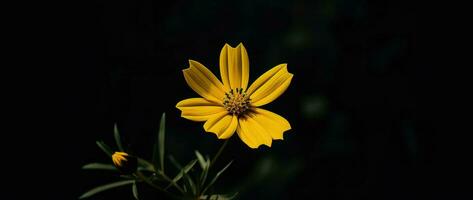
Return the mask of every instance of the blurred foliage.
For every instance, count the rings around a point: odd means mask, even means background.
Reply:
[[[215,156],[210,160],[209,156],[204,157],[197,151],[195,151],[196,157],[183,167],[172,155],[169,155],[169,159],[179,172],[174,176],[169,176],[169,171],[166,173],[164,169],[165,152],[165,114],[163,113],[160,122],[159,131],[154,146],[153,158],[151,162],[133,155],[129,155],[123,147],[120,135],[116,123],[114,127],[114,135],[117,151],[113,151],[109,146],[102,142],[97,142],[98,147],[111,159],[114,158],[114,165],[101,163],[92,163],[84,165],[81,169],[92,170],[103,170],[112,171],[120,175],[121,180],[99,186],[89,190],[81,195],[79,199],[89,198],[99,193],[122,186],[131,185],[133,197],[140,200],[139,188],[142,184],[154,189],[156,193],[161,193],[167,198],[171,199],[208,200],[230,200],[236,197],[238,193],[228,194],[216,194],[209,191],[223,172],[232,164],[231,160],[225,167],[221,169],[215,174],[210,170],[226,145],[228,141],[227,139]],[[197,162],[200,164],[201,170],[193,169]],[[117,161],[115,156],[120,157]],[[206,181],[208,177],[210,181]],[[182,179],[186,181],[179,181]]]

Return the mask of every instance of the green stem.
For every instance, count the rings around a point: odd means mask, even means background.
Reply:
[[[216,154],[211,161],[210,166],[209,164],[209,168],[214,164],[220,155],[223,151],[224,149],[227,145],[229,141],[229,139],[226,139],[224,143],[220,148]]]
[[[181,199],[177,196],[172,194],[160,187],[151,182],[150,180],[139,171],[138,170],[135,174],[138,178],[146,183],[150,186],[162,192],[172,198],[177,199]]]
[[[182,193],[184,194],[185,193],[184,190],[171,179],[166,175],[160,171],[160,175],[162,175],[162,176],[166,181],[170,182],[170,186],[169,184],[165,189],[168,189],[171,185],[175,187],[177,189]]]

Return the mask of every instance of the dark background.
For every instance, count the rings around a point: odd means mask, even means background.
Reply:
[[[228,192],[240,191],[238,199],[448,199],[454,197],[463,197],[467,190],[454,184],[463,175],[450,167],[455,157],[441,151],[446,145],[440,131],[438,96],[441,85],[436,79],[437,71],[423,59],[432,59],[434,50],[424,46],[432,41],[425,27],[432,20],[425,14],[437,12],[410,2],[395,1],[333,0],[305,1],[251,1],[225,2],[206,0],[177,0],[164,3],[150,1],[126,2],[107,1],[64,3],[51,17],[51,27],[36,30],[46,34],[45,50],[51,48],[58,68],[46,72],[44,83],[34,95],[40,107],[32,117],[33,121],[41,122],[40,149],[35,149],[48,156],[31,156],[30,160],[39,159],[40,166],[35,168],[44,179],[33,184],[50,199],[74,199],[92,187],[117,179],[116,175],[81,170],[82,165],[92,162],[111,162],[94,144],[97,139],[113,145],[113,123],[117,123],[128,149],[141,157],[149,159],[161,112],[167,113],[167,152],[174,155],[183,162],[192,158],[194,149],[212,155],[222,143],[212,134],[203,132],[202,124],[181,118],[175,105],[179,100],[198,96],[185,83],[181,70],[187,68],[187,59],[198,60],[217,75],[219,52],[225,43],[235,46],[242,41],[248,50],[250,61],[250,81],[254,81],[257,77],[277,64],[286,63],[294,78],[288,90],[274,102],[264,107],[285,117],[292,124],[292,130],[286,133],[284,141],[273,141],[273,146],[251,150],[235,135],[220,160],[222,165],[233,158],[234,164],[224,174],[216,186],[217,191]],[[125,187],[99,194],[91,199],[132,199],[131,188]],[[144,199],[157,199],[155,195],[143,188]]]

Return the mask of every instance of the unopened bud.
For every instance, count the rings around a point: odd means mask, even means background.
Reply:
[[[134,173],[137,169],[137,158],[128,154],[124,152],[116,152],[112,155],[112,159],[115,166],[118,170],[124,174],[129,174]]]

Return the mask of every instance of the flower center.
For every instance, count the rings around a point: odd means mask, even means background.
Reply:
[[[225,97],[223,101],[224,108],[230,113],[238,116],[244,113],[245,111],[249,109],[250,105],[250,100],[249,96],[247,96],[246,92],[244,92],[242,88],[238,88],[235,90],[231,89],[230,92],[225,93]]]

